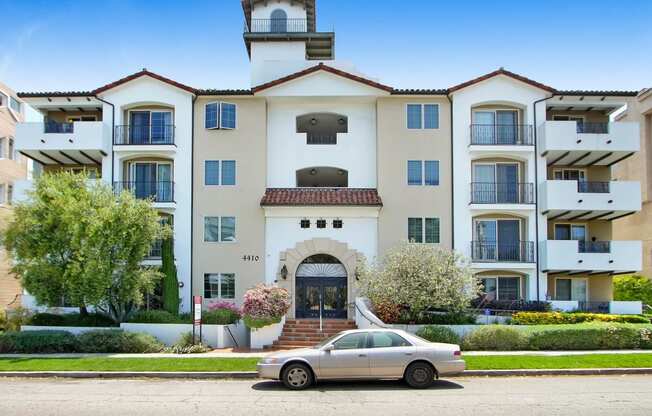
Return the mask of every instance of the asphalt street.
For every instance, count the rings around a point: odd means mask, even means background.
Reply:
[[[142,379],[136,380],[13,379],[0,377],[0,416],[61,415],[69,416],[84,415],[158,415],[249,415],[284,415],[288,414],[309,415],[474,415],[592,415],[652,415],[652,376],[567,376],[558,377],[457,378],[436,382],[428,390],[411,390],[398,381],[323,383],[307,391],[286,391],[279,382],[254,380],[195,381]]]

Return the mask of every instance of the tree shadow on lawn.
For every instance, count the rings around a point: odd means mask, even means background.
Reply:
[[[319,381],[313,386],[308,389],[326,392],[327,391],[371,391],[394,390],[414,390],[401,380],[353,381],[329,381]],[[290,391],[279,381],[263,381],[253,385],[252,389],[260,391]],[[446,380],[435,380],[427,390],[441,390],[464,389],[462,385]]]

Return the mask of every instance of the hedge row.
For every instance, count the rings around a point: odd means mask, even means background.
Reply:
[[[42,326],[60,326],[83,327],[106,327],[119,326],[114,320],[107,316],[99,313],[91,313],[87,315],[81,315],[77,313],[57,314],[47,313],[37,313],[30,317],[27,322],[27,325]]]
[[[416,334],[432,342],[442,342],[460,344],[464,350],[494,350],[499,351],[522,350],[593,350],[616,349],[652,349],[652,325],[640,325],[617,323],[591,323],[575,325],[541,326],[522,329],[505,325],[491,325],[483,326],[462,338],[453,331],[447,327],[427,326],[422,329]]]
[[[75,352],[82,353],[148,353],[161,351],[165,346],[150,334],[125,332],[121,330],[96,330],[77,335],[64,331],[35,331],[9,332],[0,334],[0,353],[71,353]]]
[[[642,323],[640,324],[650,323],[650,319],[637,315],[623,315],[607,314],[583,313],[548,312],[518,312],[512,315],[511,323],[517,325],[541,325],[564,324],[575,324],[589,322],[603,322],[626,323]]]

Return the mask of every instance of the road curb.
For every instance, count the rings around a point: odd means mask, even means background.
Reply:
[[[90,379],[116,379],[139,378],[180,379],[256,379],[259,375],[254,371],[230,372],[135,372],[113,371],[9,371],[0,373],[0,377],[15,378],[67,378]],[[555,376],[610,375],[638,375],[652,374],[652,368],[600,368],[596,369],[530,369],[508,370],[467,370],[462,373],[444,378],[470,377],[507,377],[530,376]]]

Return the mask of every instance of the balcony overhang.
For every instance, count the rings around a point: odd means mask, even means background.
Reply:
[[[548,221],[558,221],[562,220],[571,221],[584,221],[603,220],[610,221],[628,216],[636,213],[638,211],[624,210],[605,210],[595,209],[591,210],[587,209],[570,209],[566,210],[562,209],[552,209],[548,210],[542,211],[542,215],[546,215]]]
[[[103,157],[107,156],[106,152],[97,149],[75,150],[68,149],[64,150],[55,150],[49,149],[47,150],[20,150],[19,152],[23,155],[43,165],[55,166],[59,165],[63,166],[67,165],[71,166],[80,165],[96,165],[101,166]]]
[[[89,93],[79,93],[71,92],[69,93],[58,93],[49,95],[46,93],[34,93],[31,95],[23,96],[23,100],[36,110],[44,114],[51,111],[69,113],[67,112],[78,114],[87,112],[92,113],[102,112],[103,103],[95,97]]]
[[[547,150],[541,153],[541,156],[546,158],[546,162],[548,167],[557,166],[576,166],[580,167],[599,166],[610,166],[632,156],[635,152],[627,150]]]
[[[251,54],[251,42],[305,42],[306,48],[306,59],[311,60],[330,60],[334,59],[334,52],[335,32],[285,32],[281,33],[267,32],[245,32],[243,36],[249,57]]]

